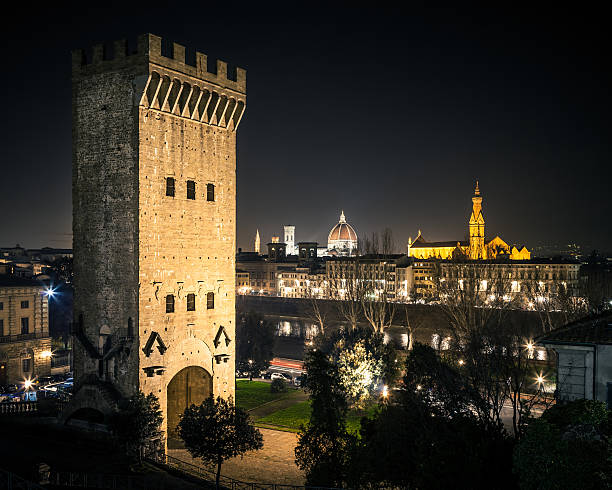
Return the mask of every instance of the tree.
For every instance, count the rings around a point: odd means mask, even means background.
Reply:
[[[340,329],[326,337],[317,337],[317,348],[329,356],[330,361],[334,363],[344,395],[349,405],[360,407],[364,406],[373,399],[377,399],[382,385],[393,385],[398,375],[397,353],[391,343],[385,343],[383,333],[377,333],[366,327],[358,327],[354,329]]]
[[[548,403],[544,383],[535,383],[536,376],[528,340],[542,330],[534,331],[531,325],[512,323],[510,312],[519,307],[522,299],[514,290],[507,268],[504,264],[464,262],[459,261],[446,265],[445,273],[438,278],[438,287],[441,303],[441,309],[447,319],[448,328],[444,335],[448,350],[442,353],[459,367],[462,376],[473,392],[478,392],[485,403],[473,406],[483,422],[497,426],[502,426],[501,414],[505,404],[509,403],[513,410],[513,432],[516,437],[520,437],[523,426],[522,420],[529,414],[534,405]],[[527,392],[531,393],[527,397],[521,396]]]
[[[126,449],[128,454],[137,456],[139,463],[142,463],[142,456],[143,448],[149,443],[162,436],[161,425],[163,421],[163,417],[158,398],[152,393],[146,395],[139,391],[135,396],[129,399],[120,409],[111,416],[110,423],[111,429],[114,435]]]
[[[237,356],[238,364],[237,369],[248,373],[251,380],[254,376],[267,369],[273,356],[273,350],[275,339],[275,330],[274,326],[260,315],[256,313],[251,312],[239,316],[236,335],[237,343]]]
[[[587,400],[578,400],[564,405],[557,405],[546,410],[539,419],[530,420],[525,434],[514,450],[514,471],[518,475],[521,488],[530,489],[554,488],[581,489],[612,488],[612,450],[610,424],[612,414],[602,402]]]
[[[353,440],[346,430],[346,421],[347,405],[343,389],[339,382],[339,378],[337,368],[324,352],[318,349],[312,349],[305,355],[305,364],[308,374],[308,381],[306,388],[310,395],[311,409],[311,416],[308,425],[302,427],[298,436],[298,443],[295,449],[296,464],[306,475],[306,484],[320,486],[341,486],[346,478],[345,468],[348,449],[352,444]]]
[[[416,343],[408,355],[403,388],[390,403],[382,405],[374,415],[361,420],[360,437],[350,455],[348,466],[349,486],[354,488],[381,485],[396,488],[489,488],[494,479],[496,488],[513,488],[510,462],[512,443],[502,428],[484,423],[471,409],[478,401],[480,394],[471,390],[453,364],[440,357],[431,347]]]
[[[216,488],[219,489],[221,468],[224,461],[252,450],[260,450],[263,446],[263,437],[259,430],[253,426],[247,413],[243,410],[234,406],[232,399],[227,400],[219,397],[215,400],[212,395],[198,406],[192,405],[186,408],[178,425],[178,432],[191,456],[200,459],[207,464],[216,465]]]

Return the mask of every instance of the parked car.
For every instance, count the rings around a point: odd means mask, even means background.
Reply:
[[[276,372],[271,374],[271,380],[280,379],[287,381],[292,381],[292,379],[290,375],[286,373],[282,373]]]
[[[266,371],[260,376],[264,379],[271,379],[272,372]]]

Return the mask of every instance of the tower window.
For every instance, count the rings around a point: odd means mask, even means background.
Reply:
[[[25,373],[29,373],[31,370],[31,362],[30,358],[26,358],[22,359],[22,372]]]
[[[29,308],[29,301],[25,300],[26,301],[21,301],[21,307],[22,309],[26,309]]]
[[[207,201],[214,201],[215,199],[215,188],[214,184],[208,183],[207,186]]]
[[[212,292],[208,292],[207,295],[207,309],[214,309],[214,293]]]
[[[21,318],[21,334],[28,334],[29,332],[29,318],[25,317],[23,318]]]
[[[171,177],[167,177],[166,180],[166,196],[173,197],[175,196],[175,179]]]
[[[191,293],[187,294],[187,311],[195,311],[195,295],[194,293]]]
[[[187,199],[196,200],[195,181],[188,180],[187,183]]]
[[[174,308],[175,304],[174,295],[167,295],[166,298],[166,313],[174,313]]]

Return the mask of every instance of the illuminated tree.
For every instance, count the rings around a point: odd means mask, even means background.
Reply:
[[[367,351],[363,339],[354,344],[354,345],[344,349],[339,346],[340,350],[338,357],[338,374],[349,404],[361,408],[363,408],[370,399],[376,388],[380,386],[384,373],[384,361],[381,359],[376,359],[371,352]]]

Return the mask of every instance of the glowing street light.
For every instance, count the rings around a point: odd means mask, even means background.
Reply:
[[[28,378],[24,380],[23,384],[26,391],[31,389],[33,384],[32,380],[29,378]]]
[[[44,293],[47,297],[48,298],[52,298],[56,295],[56,291],[54,288],[50,287],[46,289],[45,289]]]
[[[465,364],[465,361],[462,359],[461,358],[458,362],[459,365],[462,366]]]
[[[539,387],[543,386],[545,379],[541,372],[535,379],[535,380]]]
[[[386,399],[389,395],[388,390],[388,386],[386,385],[384,385],[382,391],[382,397]]]

